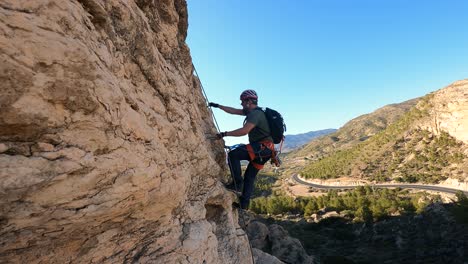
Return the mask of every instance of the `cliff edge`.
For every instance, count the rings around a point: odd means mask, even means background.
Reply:
[[[0,200],[0,262],[35,263],[97,262],[102,263],[129,262],[186,263],[246,263],[250,258],[247,240],[237,223],[237,216],[231,207],[233,197],[222,188],[219,181],[225,170],[222,144],[207,140],[205,136],[216,132],[193,70],[189,49],[185,42],[188,24],[187,6],[185,0],[83,0],[61,1],[57,0],[31,1],[3,0],[0,4]]]

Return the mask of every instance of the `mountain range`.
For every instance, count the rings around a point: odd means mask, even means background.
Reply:
[[[312,140],[318,137],[330,134],[337,131],[337,129],[322,129],[324,130],[312,131],[306,133],[291,135],[287,135],[285,136],[286,140],[284,142],[282,150],[283,153],[289,152],[302,146],[308,143]]]

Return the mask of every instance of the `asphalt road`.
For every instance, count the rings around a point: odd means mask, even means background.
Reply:
[[[458,191],[460,191],[461,190],[449,188],[434,186],[427,185],[405,184],[371,184],[373,185],[368,185],[370,186],[380,188],[402,188],[417,189],[434,191],[454,194]],[[296,174],[292,176],[292,179],[298,183],[301,184],[321,189],[350,189],[358,187],[358,185],[350,186],[331,186],[314,184],[301,180]],[[463,191],[467,197],[468,195],[468,191]]]

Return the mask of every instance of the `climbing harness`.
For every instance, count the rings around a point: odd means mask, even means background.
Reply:
[[[260,163],[264,160],[262,159],[270,156],[263,156],[262,157],[261,152],[267,148],[268,149],[272,152],[272,156],[273,156],[275,152],[275,148],[273,142],[269,141],[261,141],[263,142],[259,142],[260,146],[258,151],[256,153],[251,143],[245,146],[248,152],[250,159],[250,161],[255,168],[259,170],[263,169],[264,165]],[[259,163],[256,162],[257,158],[261,162]]]
[[[218,133],[220,132],[219,126],[217,122],[216,118],[211,108],[208,104],[209,101],[203,86],[201,82],[201,80],[195,67],[192,62],[192,66],[196,75],[198,79],[199,84],[202,90],[203,94],[204,97],[213,119]],[[235,189],[237,190],[236,182],[235,181],[233,177],[232,168],[231,163],[229,157],[229,152],[234,149],[242,145],[243,144],[238,144],[230,147],[228,146],[224,146],[225,149],[227,149],[227,153],[226,153],[228,161],[231,174],[231,176],[233,179]],[[250,250],[252,261],[253,264],[255,264],[255,259],[254,259],[252,246],[245,230],[240,227],[239,228],[243,230],[243,234],[240,236],[245,236],[248,242]],[[243,227],[246,228],[244,217],[241,213],[242,207],[241,209],[239,205],[238,211],[242,224]],[[217,139],[217,137],[207,137],[210,139]]]

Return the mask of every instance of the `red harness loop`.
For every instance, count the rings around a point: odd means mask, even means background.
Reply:
[[[255,162],[254,161],[256,157],[255,152],[251,144],[248,144],[246,147],[249,155],[250,161],[255,168],[259,170],[263,169],[264,165],[263,164],[259,164]],[[274,143],[270,141],[263,141],[259,142],[261,145],[261,149],[262,151],[265,147],[271,150],[272,152],[272,157],[276,156],[275,155],[275,152]]]

